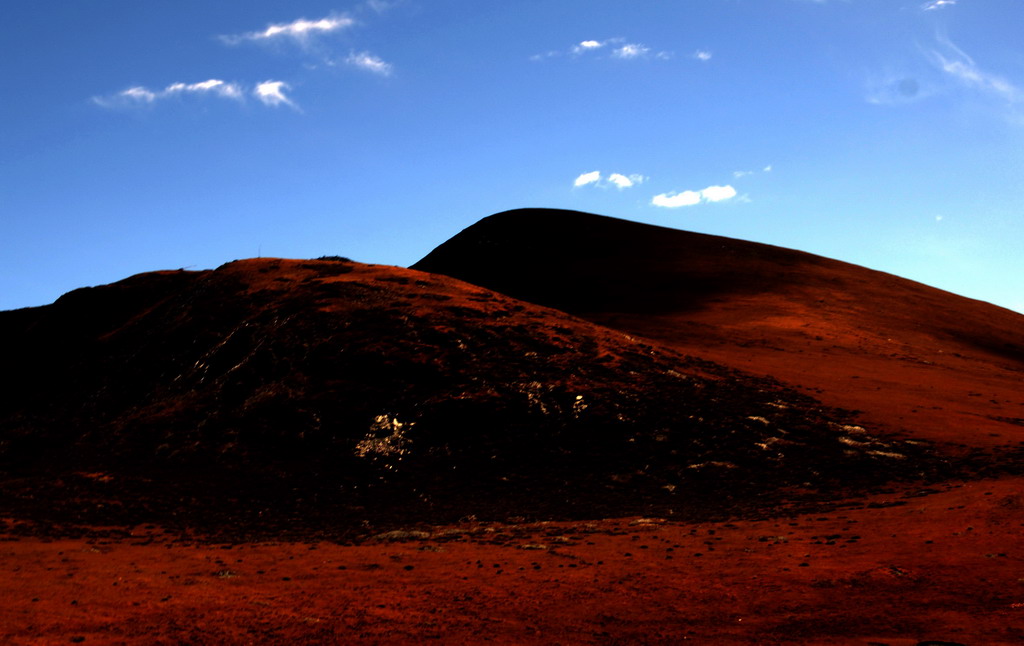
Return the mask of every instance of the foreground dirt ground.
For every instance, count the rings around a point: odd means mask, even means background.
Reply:
[[[745,643],[774,644],[916,644],[930,640],[968,644],[1014,644],[1024,642],[1024,477],[947,484],[930,490],[903,490],[841,504],[824,513],[691,525],[664,519],[625,518],[566,523],[479,523],[470,519],[450,527],[418,527],[348,545],[309,542],[217,544],[165,534],[153,526],[132,528],[130,536],[65,539],[18,535],[16,519],[9,519],[0,549],[0,641],[5,644],[113,644],[410,643],[584,644]]]

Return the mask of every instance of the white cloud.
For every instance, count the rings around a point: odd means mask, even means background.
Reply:
[[[613,173],[608,176],[608,181],[621,189],[632,187],[634,183],[630,178],[618,173]]]
[[[701,197],[710,202],[717,202],[727,200],[736,196],[737,192],[731,185],[727,185],[723,186],[710,186],[700,191]]]
[[[110,96],[92,98],[93,102],[104,107],[130,107],[145,104],[151,104],[166,98],[188,94],[199,95],[211,94],[223,98],[238,100],[244,100],[244,93],[242,87],[235,83],[231,83],[218,79],[210,79],[202,82],[190,83],[177,82],[166,86],[163,90],[155,91],[142,86],[132,87]]]
[[[281,105],[287,105],[298,110],[298,106],[284,94],[284,90],[290,89],[289,85],[282,81],[268,81],[260,82],[253,91],[254,96],[259,100],[266,105],[274,107]]]
[[[574,182],[574,187],[578,187],[590,184],[595,184],[599,182],[601,178],[600,171],[593,171],[591,172],[583,173],[576,178]]]
[[[578,187],[588,185],[592,185],[604,188],[612,186],[620,190],[626,189],[645,182],[648,178],[640,174],[634,174],[626,175],[619,173],[611,173],[603,178],[600,171],[592,171],[578,176],[574,182],[574,187]]]
[[[694,53],[693,57],[703,62],[710,61],[713,56],[711,52],[706,50],[699,50]]]
[[[667,208],[676,208],[695,205],[705,202],[719,202],[731,199],[738,194],[730,184],[723,186],[710,186],[699,191],[690,190],[679,192],[662,193],[652,197],[651,205]]]
[[[353,52],[345,59],[345,63],[383,76],[389,76],[392,72],[393,66],[367,51],[357,53]]]
[[[659,194],[652,198],[651,203],[656,206],[668,208],[675,208],[695,205],[701,203],[701,193],[697,191],[685,191],[677,193],[675,192]]]
[[[572,53],[581,53],[587,51],[592,51],[603,47],[606,43],[596,40],[585,40],[572,47]]]
[[[645,179],[642,175],[634,174],[627,176],[617,173],[613,173],[608,176],[607,180],[618,188],[621,189],[630,188],[637,184],[643,183]]]
[[[763,172],[772,172],[773,168],[773,166],[772,165],[768,165],[763,168]]]
[[[646,56],[650,52],[650,48],[638,43],[629,43],[615,49],[612,53],[613,57],[624,59],[633,59]]]
[[[299,19],[289,23],[270,24],[265,30],[258,32],[250,32],[245,34],[222,36],[221,40],[226,43],[234,45],[244,41],[265,41],[289,38],[304,44],[314,36],[333,32],[350,27],[356,23],[352,18],[342,15],[337,15],[314,20]]]
[[[935,10],[940,9],[945,6],[950,6],[956,4],[956,0],[933,0],[922,5],[922,10],[927,11]]]

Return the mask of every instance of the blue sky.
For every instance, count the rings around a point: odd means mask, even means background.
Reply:
[[[35,1],[6,3],[0,48],[0,310],[45,304],[71,289],[159,268],[208,268],[243,257],[344,255],[365,262],[408,265],[463,228],[496,211],[527,206],[567,208],[796,248],[886,271],[1024,312],[1024,7],[1019,0],[703,0],[680,1],[528,0],[494,3],[471,0],[364,0],[360,2]]]

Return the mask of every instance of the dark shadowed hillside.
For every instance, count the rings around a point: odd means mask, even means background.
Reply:
[[[19,377],[0,407],[0,457],[9,472],[29,475],[43,471],[59,475],[67,489],[97,487],[116,502],[106,513],[158,513],[186,499],[187,509],[222,508],[224,498],[200,495],[214,486],[235,502],[252,497],[262,502],[240,508],[261,511],[319,498],[352,509],[338,523],[388,513],[455,518],[473,512],[605,514],[668,504],[683,513],[727,507],[748,496],[775,495],[790,484],[826,490],[931,474],[937,463],[915,447],[876,438],[848,417],[766,379],[751,377],[555,311],[515,300],[459,281],[416,271],[335,260],[306,261],[265,259],[233,262],[214,271],[145,273],[114,284],[74,291],[50,306],[2,313],[0,323],[9,369]],[[20,499],[17,479],[9,496]],[[125,496],[137,488],[138,501]]]

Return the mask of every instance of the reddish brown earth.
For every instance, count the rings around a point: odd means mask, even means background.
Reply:
[[[130,537],[81,539],[15,538],[0,545],[0,639],[9,644],[167,644],[190,643],[420,643],[591,644],[626,643],[887,644],[903,646],[931,640],[972,644],[1020,644],[1024,597],[1020,550],[1022,478],[946,484],[930,495],[912,492],[863,498],[827,513],[714,523],[681,523],[639,518],[543,523],[465,523],[423,529],[421,537],[403,541],[372,540],[353,545],[306,541],[205,544],[137,526]]]
[[[528,210],[492,216],[464,232],[415,266],[433,273],[330,260],[243,260],[209,272],[160,272],[66,295],[52,306],[0,313],[2,348],[19,382],[0,403],[0,642],[17,644],[284,643],[632,643],[1009,644],[1024,641],[1024,508],[1021,442],[1024,438],[1024,318],[1014,313],[880,273],[794,251],[568,212]]]

